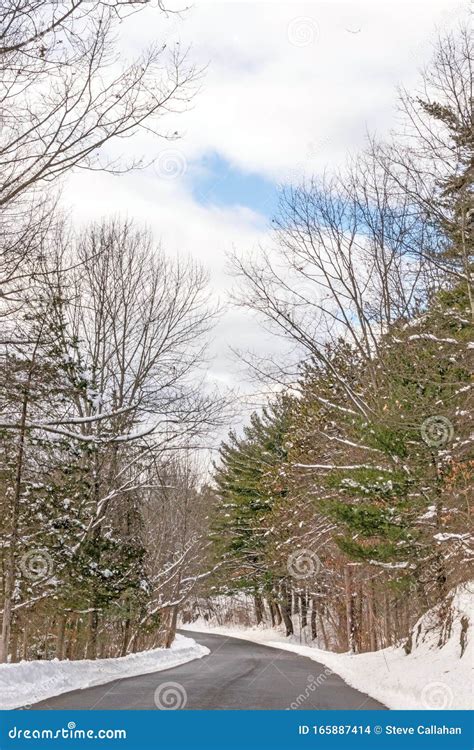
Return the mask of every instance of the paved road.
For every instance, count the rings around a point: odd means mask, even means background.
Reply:
[[[168,670],[114,681],[100,686],[70,692],[33,705],[34,709],[157,709],[163,704],[188,709],[287,709],[385,709],[383,705],[345,684],[341,678],[329,672],[324,666],[307,658],[285,651],[242,640],[213,634],[193,633],[188,634],[212,651],[208,656]]]

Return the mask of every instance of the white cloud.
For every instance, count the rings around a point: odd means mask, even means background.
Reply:
[[[395,99],[395,85],[400,82],[412,85],[417,69],[429,59],[431,37],[436,26],[444,28],[453,25],[466,10],[465,4],[455,6],[445,0],[407,3],[383,2],[305,2],[257,2],[253,3],[203,2],[198,1],[179,24],[173,15],[162,27],[168,43],[179,40],[182,46],[192,45],[192,57],[201,65],[209,64],[201,93],[196,100],[192,111],[179,120],[179,129],[187,131],[181,146],[190,158],[215,148],[235,166],[279,179],[297,163],[308,161],[308,144],[322,144],[313,160],[314,167],[341,159],[348,148],[356,148],[362,144],[367,128],[385,131],[392,122]],[[135,16],[133,33],[149,38],[159,29],[151,22],[152,11]]]
[[[169,118],[169,130],[184,132],[183,139],[171,145],[189,162],[215,150],[234,167],[278,181],[292,172],[310,171],[341,162],[348,151],[361,147],[367,130],[385,133],[393,124],[396,84],[414,85],[418,68],[428,61],[434,28],[453,25],[466,11],[466,5],[455,6],[446,0],[404,3],[396,2],[361,3],[219,2],[199,2],[181,19],[172,13],[167,19],[155,8],[138,13],[123,24],[122,39],[125,51],[136,51],[155,38],[164,38],[171,47],[178,39],[183,47],[192,43],[191,57],[199,65],[208,65],[201,90],[188,113]],[[82,172],[72,176],[64,190],[64,202],[72,207],[72,216],[80,221],[121,212],[149,225],[168,251],[190,253],[211,269],[214,294],[222,296],[230,283],[225,274],[225,252],[234,246],[243,252],[266,240],[268,229],[257,214],[240,206],[220,208],[199,205],[185,176],[172,180],[162,178],[152,169],[119,177]],[[216,331],[214,372],[218,381],[240,382],[237,366],[228,357],[229,342],[245,348],[245,343],[263,340],[253,317],[231,310]],[[139,145],[154,152],[168,147],[146,135],[120,145],[129,148]]]
[[[70,180],[64,191],[63,200],[77,226],[85,225],[88,221],[121,213],[150,228],[156,240],[168,253],[194,257],[208,269],[215,300],[228,307],[228,293],[233,283],[227,272],[227,253],[236,248],[243,252],[251,250],[267,239],[268,229],[261,217],[248,209],[240,207],[219,208],[200,206],[185,189],[186,182],[161,180],[155,177],[153,169],[117,178],[107,174],[81,172]],[[240,310],[226,309],[214,333],[210,349],[211,365],[209,380],[232,387],[242,383],[241,366],[236,364],[230,350],[231,345],[240,349],[257,348],[261,337],[259,326],[251,316]],[[275,348],[266,338],[265,346]]]

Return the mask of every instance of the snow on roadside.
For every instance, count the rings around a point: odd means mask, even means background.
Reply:
[[[204,656],[210,653],[208,648],[196,643],[193,639],[178,634],[170,649],[161,648],[127,655],[123,657],[92,660],[55,660],[34,661],[0,665],[0,706],[2,710],[12,709],[35,703],[72,690],[82,689],[124,678],[165,670]]]
[[[211,632],[235,637],[296,653],[305,656],[330,668],[348,684],[382,703],[391,709],[473,709],[473,627],[472,616],[474,596],[474,584],[470,583],[455,592],[452,604],[453,617],[446,643],[438,648],[439,628],[435,627],[436,612],[432,610],[419,619],[413,630],[413,646],[411,654],[407,655],[403,647],[392,647],[377,651],[354,655],[347,653],[333,653],[296,642],[296,638],[288,638],[274,629],[263,628],[209,627],[202,621],[182,626],[186,630]],[[464,653],[461,658],[461,639],[463,633],[466,641]]]

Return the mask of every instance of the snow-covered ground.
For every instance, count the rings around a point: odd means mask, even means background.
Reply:
[[[263,628],[210,627],[202,620],[182,626],[188,630],[213,632],[245,639],[300,654],[323,664],[340,676],[351,686],[378,700],[391,709],[471,709],[473,705],[473,620],[474,583],[457,589],[452,602],[453,617],[450,632],[443,647],[437,648],[440,635],[436,611],[430,611],[419,620],[414,629],[412,654],[407,655],[403,647],[393,647],[374,652],[355,655],[346,653],[340,654],[326,651],[307,645],[303,645],[295,638],[288,638],[274,629]],[[461,634],[463,630],[466,641],[464,653],[461,658]]]
[[[81,689],[109,682],[114,680],[168,669],[209,654],[209,649],[184,636],[178,635],[169,650],[161,648],[137,653],[118,658],[74,661],[63,660],[37,661],[0,665],[0,707],[4,710],[25,706],[72,690]]]

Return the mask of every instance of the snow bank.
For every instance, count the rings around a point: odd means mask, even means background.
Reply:
[[[177,635],[170,649],[161,648],[128,655],[124,657],[104,659],[72,661],[65,660],[35,661],[0,665],[0,708],[4,710],[16,708],[34,703],[72,690],[83,689],[115,680],[168,669],[209,654],[209,649],[184,636]]]
[[[473,683],[473,630],[472,615],[474,599],[474,582],[458,588],[449,599],[448,615],[444,612],[440,628],[440,607],[430,610],[414,626],[411,642],[411,653],[407,654],[404,647],[391,647],[378,651],[355,655],[334,653],[298,643],[295,638],[287,638],[274,629],[223,627],[205,627],[201,622],[183,626],[189,630],[204,630],[240,638],[303,655],[328,667],[344,679],[346,683],[379,701],[391,709],[471,709],[473,705],[472,687]]]

